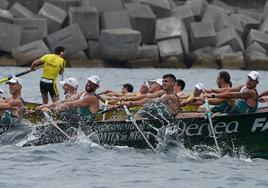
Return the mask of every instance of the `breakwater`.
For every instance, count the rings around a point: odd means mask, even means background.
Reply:
[[[75,67],[79,66],[96,67],[135,67],[187,68],[194,67],[242,69],[255,69],[268,70],[268,59],[267,55],[268,43],[268,3],[263,0],[239,0],[235,1],[227,0],[189,0],[185,1],[169,0],[45,0],[41,1],[31,0],[0,0],[0,65],[28,66],[33,60],[47,53],[51,53],[56,46],[61,45],[66,46],[68,65]]]

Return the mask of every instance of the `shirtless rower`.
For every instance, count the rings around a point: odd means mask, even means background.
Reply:
[[[187,96],[187,94],[183,91],[185,87],[185,82],[181,79],[177,79],[174,87],[174,90],[179,98],[186,98]]]

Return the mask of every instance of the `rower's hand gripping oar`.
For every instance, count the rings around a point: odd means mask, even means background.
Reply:
[[[39,66],[35,68],[32,70],[31,69],[29,70],[24,71],[20,73],[14,75],[8,76],[4,78],[0,79],[0,84],[3,83],[7,82],[9,80],[13,77],[16,76],[14,77],[19,77],[23,75],[27,74],[40,68],[44,66],[42,65],[40,66]]]
[[[133,123],[135,127],[141,135],[150,149],[155,153],[156,153],[155,149],[154,148],[146,137],[141,130],[138,125],[134,117],[130,112],[126,105],[123,105],[124,111],[126,112],[128,119],[129,120]]]
[[[213,138],[218,152],[220,153],[220,149],[218,144],[215,132],[213,127],[212,116],[213,115],[211,111],[209,105],[208,100],[209,99],[205,98],[205,107],[206,111],[205,112],[209,122],[210,129],[212,133]]]
[[[57,129],[70,140],[71,140],[71,137],[65,132],[55,123],[53,119],[48,113],[49,112],[43,111],[43,113],[47,121],[51,124]]]

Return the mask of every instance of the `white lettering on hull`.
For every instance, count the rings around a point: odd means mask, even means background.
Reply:
[[[268,122],[266,118],[256,118],[254,122],[252,127],[251,132],[255,132],[257,129],[261,131],[262,132],[266,130],[268,130]]]

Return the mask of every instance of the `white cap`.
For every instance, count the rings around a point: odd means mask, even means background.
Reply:
[[[155,83],[153,82],[157,83],[162,86],[162,80],[164,80],[160,78],[158,79],[148,81],[151,83]]]
[[[248,75],[251,79],[259,82],[260,78],[260,74],[256,71],[251,71]]]
[[[65,85],[63,84],[67,84],[75,88],[78,88],[79,85],[77,80],[73,77],[68,77],[70,78],[67,78],[62,81],[60,81],[60,84]]]
[[[201,91],[203,91],[205,89],[205,85],[202,83],[197,83],[195,86],[195,88]]]
[[[148,81],[145,81],[144,84],[149,90],[150,86],[150,85]]]
[[[89,77],[88,76],[88,80],[97,85],[99,85],[100,81],[100,78],[98,76],[94,75],[93,75]]]
[[[11,79],[6,82],[6,84],[13,83],[13,84],[17,83],[22,86],[23,83],[21,79],[17,77],[12,77]]]
[[[4,92],[0,87],[0,94],[3,94]]]

